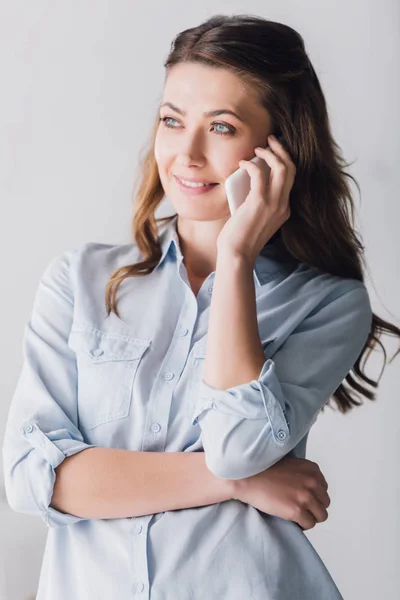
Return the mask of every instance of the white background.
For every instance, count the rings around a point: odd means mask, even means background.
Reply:
[[[274,1],[221,2],[206,0],[192,6],[185,0],[137,3],[125,0],[86,0],[63,2],[56,0],[2,0],[0,4],[0,206],[1,316],[2,320],[0,434],[4,432],[7,413],[22,364],[22,332],[31,310],[36,287],[46,264],[57,254],[87,242],[129,243],[132,213],[132,193],[140,152],[147,141],[162,92],[165,60],[173,37],[181,30],[197,25],[213,14],[249,13],[288,24],[301,33],[326,96],[333,134],[349,163],[355,161],[350,170],[361,186],[362,198],[353,184],[358,229],[365,245],[368,270],[366,281],[374,313],[400,327],[399,286],[399,91],[400,5],[396,0],[376,2]],[[368,401],[345,416],[327,407],[310,432],[307,458],[318,462],[329,484],[331,502],[328,520],[306,533],[327,566],[346,600],[394,600],[400,598],[399,543],[400,470],[398,464],[400,428],[400,357],[385,369],[375,402]],[[11,511],[0,488],[0,600],[25,600],[36,592],[47,528],[40,519]],[[383,353],[377,349],[367,363],[367,374],[377,380],[383,363]],[[387,336],[383,340],[390,359],[399,343]],[[157,216],[175,212],[165,201]]]

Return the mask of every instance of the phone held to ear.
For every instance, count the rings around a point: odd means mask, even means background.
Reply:
[[[234,213],[245,200],[250,192],[250,177],[246,170],[242,170],[240,167],[226,179],[224,184],[228,203],[230,210],[232,216]],[[254,156],[250,161],[261,167],[265,174],[267,181],[269,178],[270,172],[270,168],[264,159]],[[282,143],[284,140],[283,136],[276,138]]]

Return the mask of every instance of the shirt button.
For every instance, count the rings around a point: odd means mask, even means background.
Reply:
[[[25,429],[26,433],[31,433],[33,431],[33,427],[32,425],[28,425]]]
[[[96,348],[98,349],[95,349],[90,353],[94,356],[100,356],[105,352],[100,348]]]
[[[141,533],[143,528],[142,529],[142,525],[138,524],[137,526],[136,524],[136,531],[139,535]]]
[[[158,423],[153,423],[151,427],[154,433],[155,431],[156,433],[160,431],[161,427]]]
[[[141,581],[140,583],[138,583],[137,587],[137,591],[140,592],[142,592],[144,589],[144,585]]]
[[[284,440],[287,436],[286,432],[282,430],[279,430],[277,435],[279,440]]]
[[[182,337],[187,335],[188,331],[188,329],[187,328],[183,328],[179,330],[179,336],[183,336]]]
[[[169,380],[173,379],[174,375],[173,373],[169,372],[167,372],[164,377],[165,379],[165,380],[169,381]]]
[[[208,289],[208,293],[211,295],[213,290],[213,286],[210,286]]]

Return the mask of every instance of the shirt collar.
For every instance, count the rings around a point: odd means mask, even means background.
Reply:
[[[260,286],[282,272],[284,264],[282,254],[285,250],[279,233],[273,236],[266,245],[256,259],[253,272],[256,283]],[[174,257],[183,258],[183,256],[180,248],[179,237],[177,233],[177,220],[178,216],[176,213],[170,221],[160,226],[165,228],[159,234],[159,238],[162,254],[160,259],[154,270],[160,268],[164,261],[167,255],[174,253]]]

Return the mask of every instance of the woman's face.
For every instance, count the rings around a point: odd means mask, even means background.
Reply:
[[[244,87],[239,78],[227,70],[214,68],[194,63],[179,63],[172,68],[165,82],[163,99],[160,104],[160,121],[156,137],[154,151],[164,192],[180,217],[196,220],[217,220],[231,217],[223,183],[229,175],[239,168],[238,161],[253,159],[255,146],[267,146],[267,136],[271,131],[269,114],[258,102],[255,94]],[[218,184],[205,193],[193,197],[181,189],[174,176],[191,179],[206,180]],[[222,110],[232,110],[238,117],[228,113],[205,117],[204,112]],[[167,101],[182,113],[169,106],[161,106]]]

